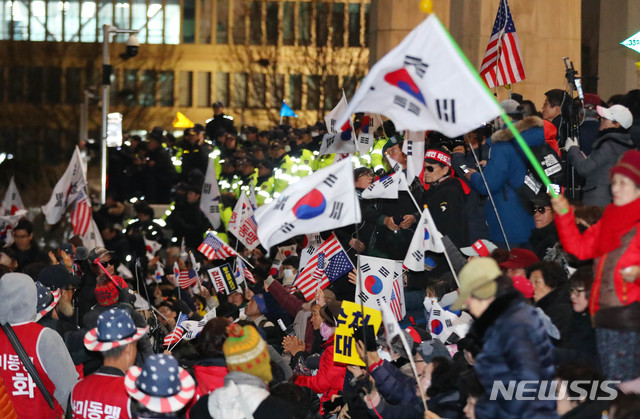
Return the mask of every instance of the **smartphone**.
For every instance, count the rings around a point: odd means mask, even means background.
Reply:
[[[322,403],[323,408],[325,413],[331,412],[332,411],[343,404],[342,396],[338,397],[336,397],[334,401],[328,400]]]
[[[374,326],[370,325],[354,328],[353,336],[356,340],[361,341],[365,344],[365,350],[369,352],[377,350],[377,346],[375,333]]]
[[[402,214],[401,216],[397,216],[393,217],[393,220],[395,224],[399,226],[403,221],[404,220],[404,216]]]
[[[467,165],[464,164],[460,166],[460,169],[465,173],[469,173],[469,169],[468,169]]]

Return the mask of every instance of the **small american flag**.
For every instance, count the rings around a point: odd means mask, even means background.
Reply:
[[[393,283],[393,289],[391,294],[390,303],[390,307],[394,315],[398,321],[402,320],[404,316],[402,312],[403,303],[402,299],[403,295],[403,290],[401,289],[400,282],[402,277],[400,277],[395,279]]]
[[[507,0],[500,0],[500,4],[494,24],[489,42],[480,69],[480,75],[489,88],[493,87],[515,83],[525,79],[525,74],[515,27],[510,11]]]
[[[217,259],[224,259],[238,254],[235,250],[221,240],[215,235],[211,233],[208,233],[204,241],[200,245],[197,250],[201,252],[205,257],[210,260]]]
[[[75,202],[75,204],[71,212],[71,221],[73,228],[73,234],[76,235],[83,236],[86,234],[91,222],[91,218],[92,214],[91,209],[91,204],[86,194],[83,192]]]
[[[183,270],[179,271],[178,279],[177,279],[179,286],[183,289],[188,289],[196,283],[198,279],[196,271],[192,269],[187,270]]]
[[[180,313],[177,320],[175,329],[164,338],[163,345],[168,347],[179,342],[182,337],[184,333],[184,329],[181,324],[189,318],[187,314]]]
[[[237,274],[238,278],[242,274],[243,278],[255,284],[255,279],[253,275],[247,266],[241,258],[237,257],[236,260],[236,266]]]
[[[308,302],[313,297],[318,287],[318,277],[315,275],[318,271],[317,267],[319,263],[319,256],[323,255],[325,265],[324,269],[327,269],[333,262],[334,255],[345,252],[334,234],[332,234],[316,251],[307,264],[302,270],[298,276],[294,284],[303,294]],[[322,276],[320,280],[320,288],[325,290],[330,284],[330,279],[325,272],[322,272]]]

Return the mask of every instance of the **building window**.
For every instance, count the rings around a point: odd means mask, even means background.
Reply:
[[[165,13],[164,17],[165,21],[164,28],[164,42],[167,44],[180,44],[180,31],[181,11],[179,1],[181,0],[166,0],[165,7]]]
[[[294,39],[295,17],[294,10],[295,12],[295,3],[291,2],[283,2],[283,18],[282,41],[283,45],[294,45]]]
[[[100,0],[98,10],[97,9],[98,23],[97,21],[99,35],[98,36],[98,41],[102,41],[103,27],[104,24],[108,24],[110,25],[114,24],[114,8],[112,0]]]
[[[344,32],[345,28],[344,21],[344,13],[345,3],[334,3],[332,6],[332,45],[335,47],[344,47]]]
[[[116,2],[115,7],[115,11],[113,17],[113,22],[105,22],[105,23],[114,25],[119,28],[128,29],[133,27],[131,23],[131,8],[129,2]],[[126,42],[128,35],[124,34],[119,34],[114,37],[118,42]],[[138,34],[139,41],[143,43],[146,42],[146,39]],[[113,8],[113,5],[104,5],[108,8]]]
[[[193,44],[195,41],[195,0],[183,0],[182,37],[182,42],[186,44]]]
[[[278,41],[279,28],[278,21],[279,4],[276,2],[268,2],[266,8],[266,37],[267,45],[277,45]]]
[[[170,107],[174,105],[174,82],[175,77],[173,71],[163,71],[158,73],[158,82],[159,104],[161,106],[168,106]]]
[[[70,67],[65,70],[65,104],[77,104],[81,103],[83,94],[82,93],[82,68]]]
[[[43,83],[43,67],[29,67],[27,70],[27,102],[34,104],[41,104],[43,99],[44,84]]]
[[[229,11],[229,0],[217,0],[216,23],[216,44],[228,44],[228,33]]]
[[[370,5],[368,2],[365,6],[364,21],[364,42],[363,47],[369,47],[370,37],[369,29],[370,9]]]
[[[360,13],[361,5],[356,3],[352,3],[348,5],[349,15],[349,20],[348,45],[351,47],[357,47],[361,45],[360,41],[361,17]]]
[[[183,107],[191,107],[193,104],[193,72],[189,71],[179,72],[178,89],[178,106]]]
[[[199,44],[211,44],[212,21],[213,13],[213,2],[210,0],[200,0],[199,23]]]
[[[342,89],[344,90],[346,97],[351,98],[355,93],[356,88],[357,86],[358,80],[356,77],[350,76],[344,76],[343,78],[343,82]]]
[[[321,2],[316,4],[316,14],[315,18],[316,24],[316,47],[323,47],[327,46],[329,33],[328,28],[328,12],[327,3]]]
[[[339,88],[339,80],[338,76],[325,76],[324,89],[324,109],[329,110],[333,109],[341,98],[341,94]]]
[[[97,18],[96,1],[83,1],[82,3],[80,15],[81,15],[80,38],[80,42],[95,42],[98,40],[96,26],[97,22]]]
[[[246,42],[246,21],[249,13],[247,4],[246,0],[238,0],[233,3],[233,43],[237,45],[244,45]]]
[[[215,74],[215,96],[214,101],[221,101],[225,106],[229,104],[229,73],[224,73],[219,72]]]
[[[57,67],[48,67],[45,72],[44,76],[45,76],[46,89],[45,90],[45,99],[48,104],[59,104],[61,100],[61,91],[62,73],[61,68]]]
[[[302,109],[302,75],[289,75],[289,97],[288,104],[294,109]]]
[[[211,72],[198,72],[196,76],[196,106],[201,108],[205,108],[211,105]]]
[[[321,76],[313,75],[311,76],[306,76],[307,91],[306,110],[318,110],[320,102],[320,92]]]
[[[122,90],[119,96],[123,104],[127,106],[136,106],[137,102],[137,70],[124,70],[122,86]]]
[[[262,16],[262,2],[256,1],[252,1],[250,5],[250,39],[251,45],[262,45],[262,25],[263,21]]]
[[[64,40],[67,42],[72,42],[70,41],[79,42],[80,18],[80,6],[79,2],[75,1],[66,1],[57,3],[65,6],[62,7],[64,16]]]
[[[120,99],[124,99],[123,91],[120,90],[119,82],[122,78],[120,69],[114,68],[112,72],[110,77],[110,81],[109,98],[110,103],[115,103],[113,104],[119,103]],[[133,89],[135,90],[135,83],[134,81]]]
[[[46,38],[46,29],[45,25],[46,13],[46,6],[45,1],[41,0],[42,1],[32,1],[30,6],[31,10],[31,16],[29,20],[29,29],[30,35],[29,37],[31,41],[44,41]],[[0,10],[0,16],[2,13]],[[94,31],[95,33],[95,26]]]
[[[162,3],[162,0],[150,0],[146,16],[148,19],[147,27],[148,37],[148,44],[163,44],[163,31],[164,11]]]
[[[284,99],[285,82],[285,78],[283,74],[274,74],[271,78],[271,82],[269,100],[269,108],[281,109],[280,108]]]
[[[233,84],[231,102],[231,106],[234,108],[240,108],[238,109],[246,108],[247,104],[247,78],[248,78],[246,73],[237,73],[233,75]]]
[[[251,81],[251,94],[249,103],[249,107],[254,108],[265,108],[266,104],[266,75],[262,73],[254,73],[250,75]]]
[[[311,4],[307,2],[298,2],[299,9],[298,24],[298,45],[310,45],[311,37]]]
[[[140,93],[138,97],[140,106],[147,106],[147,107],[156,105],[156,100],[155,96],[156,90],[156,71],[150,70],[144,70],[140,72]]]
[[[63,16],[62,9],[59,2],[55,1],[48,2],[46,7],[47,13],[46,21],[47,23],[47,35],[46,40],[55,42],[60,40],[61,42],[62,38]]]

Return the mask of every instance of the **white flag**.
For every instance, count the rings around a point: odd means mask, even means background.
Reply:
[[[89,227],[86,233],[81,237],[84,245],[87,249],[92,249],[96,247],[104,247],[104,243],[97,225],[92,217]]]
[[[402,263],[392,260],[359,255],[358,258],[360,280],[356,281],[356,289],[355,302],[371,308],[380,309],[385,304],[389,305],[396,319],[400,321],[406,313],[406,308],[404,304],[404,294],[402,280]]]
[[[17,211],[26,209],[25,208],[21,198],[16,186],[13,175],[6,190],[4,198],[2,202],[2,211],[0,211],[0,215],[14,215]]]
[[[42,206],[42,210],[48,224],[56,224],[62,217],[68,205],[74,202],[83,191],[87,183],[79,150],[76,146],[71,160],[65,172],[55,186],[49,201],[46,205]]]
[[[27,211],[23,209],[18,211],[12,215],[0,216],[0,242],[4,242],[3,245],[8,246],[13,243],[13,230],[17,225],[20,219],[26,216]]]
[[[360,223],[361,219],[360,207],[355,189],[352,167],[350,160],[344,160],[338,163],[317,171],[285,189],[276,200],[259,208],[255,214],[255,219],[258,225],[258,236],[263,246],[267,249],[290,238],[298,235],[334,229],[347,225]]]
[[[387,199],[397,199],[399,191],[407,191],[408,189],[402,172],[399,171],[384,177],[373,183],[362,192],[362,199],[374,199],[378,198]]]
[[[346,119],[340,125],[336,125],[336,120],[346,111],[348,106],[345,94],[343,93],[342,98],[338,103],[325,118],[325,121],[328,133],[323,138],[322,144],[319,151],[319,155],[332,154],[332,153],[347,154],[355,153],[356,149],[355,139],[353,129],[353,124],[350,118]]]
[[[358,151],[362,154],[368,153],[374,144],[374,134],[379,127],[383,124],[380,114],[365,113],[362,120],[356,143]]]
[[[260,243],[257,234],[257,226],[254,217],[254,210],[250,201],[245,193],[242,191],[233,211],[227,228],[249,251],[255,249]]]
[[[219,208],[220,200],[220,194],[217,181],[213,159],[209,158],[208,164],[202,191],[200,203],[200,208],[210,222],[214,229],[216,229],[221,225],[220,206]]]
[[[432,14],[406,36],[404,40],[374,65],[351,100],[349,107],[336,122],[337,127],[343,124],[356,112],[369,112],[380,113],[391,119],[398,130],[436,130],[450,137],[455,137],[468,132],[500,115],[500,107],[461,53],[435,14]]]
[[[445,251],[441,233],[438,231],[427,207],[423,211],[419,223],[418,223],[404,261],[404,264],[407,269],[414,271],[424,271],[425,259],[426,252],[429,251],[441,253]]]
[[[300,255],[300,263],[298,269],[301,270],[306,266],[312,256],[321,245],[324,241],[319,233],[306,234],[303,248]]]
[[[403,143],[403,151],[407,157],[407,183],[411,184],[416,176],[418,176],[423,171],[425,152],[425,131],[414,132],[412,131],[407,131],[405,139]]]

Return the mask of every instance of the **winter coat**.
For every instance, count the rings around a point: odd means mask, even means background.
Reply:
[[[228,372],[225,360],[216,358],[217,359],[201,360],[198,364],[194,365],[193,370],[197,385],[195,396],[196,400],[205,395],[211,393],[224,385],[224,378]]]
[[[449,237],[454,244],[459,248],[468,246],[468,227],[465,221],[467,219],[466,210],[466,195],[462,187],[460,179],[450,177],[432,185],[423,193],[422,205],[427,205],[437,228],[440,233]]]
[[[316,394],[322,394],[320,401],[322,403],[331,399],[331,397],[343,389],[343,387],[346,371],[346,365],[342,363],[338,363],[333,361],[334,349],[334,343],[335,335],[332,335],[323,345],[323,351],[320,360],[320,366],[315,376],[298,376],[295,381],[296,385],[310,387]]]
[[[487,141],[491,146],[489,158],[483,172],[490,191],[492,195],[509,242],[514,244],[527,242],[534,227],[533,217],[523,207],[516,191],[524,184],[524,179],[529,166],[524,154],[516,142],[510,130],[505,128],[495,133]],[[542,118],[534,117],[528,117],[514,124],[529,147],[543,145],[545,141]],[[505,243],[493,206],[488,204],[486,208],[486,218],[490,232],[490,240],[496,243]],[[480,174],[476,172],[470,176],[470,186],[482,195],[488,195],[487,189]]]
[[[566,285],[561,285],[551,291],[545,296],[536,302],[536,306],[542,309],[556,327],[560,333],[560,341],[552,341],[559,346],[566,346],[570,333],[573,310],[568,290]]]
[[[622,308],[627,308],[633,303],[640,302],[640,280],[630,283],[623,280],[619,271],[627,266],[640,265],[640,235],[637,231],[640,227],[640,198],[634,201],[623,206],[608,205],[599,221],[581,234],[575,222],[575,216],[572,208],[567,214],[555,214],[555,220],[556,226],[562,245],[567,252],[582,260],[597,258],[594,281],[591,292],[589,307],[590,314],[595,315],[600,309],[600,295],[603,281],[613,281],[614,289]],[[605,264],[615,264],[613,269],[604,270]],[[618,260],[609,262],[611,256]],[[598,326],[596,317],[596,327]]]
[[[556,403],[552,400],[508,400],[504,400],[500,392],[495,400],[489,400],[495,382],[501,382],[504,388],[509,388],[509,380],[518,382],[526,380],[553,380],[554,364],[553,349],[541,319],[534,308],[526,303],[519,291],[511,291],[496,298],[472,326],[469,336],[480,344],[482,348],[476,359],[475,367],[477,375],[485,390],[485,394],[478,399],[475,410],[477,418],[536,418],[556,416]]]
[[[567,153],[569,161],[579,175],[585,177],[585,184],[583,190],[583,204],[604,207],[611,203],[612,199],[610,188],[610,179],[609,174],[610,170],[617,162],[624,153],[635,147],[627,130],[620,128],[618,129],[614,128],[601,131],[598,139],[593,144],[593,149],[586,159],[578,147],[572,147]]]
[[[384,360],[379,363],[370,366],[370,373],[376,382],[376,386],[382,397],[390,403],[394,405],[408,403],[422,403],[416,394],[416,382],[413,378],[406,375],[388,361]]]
[[[573,312],[571,320],[571,327],[564,348],[558,348],[556,351],[558,364],[571,362],[589,365],[596,367],[599,366],[599,360],[597,352],[595,330],[591,322],[591,317],[586,309],[584,312]]]
[[[554,223],[550,223],[549,225],[540,229],[534,229],[531,234],[529,241],[536,255],[540,260],[544,260],[547,253],[558,241],[558,235]]]

